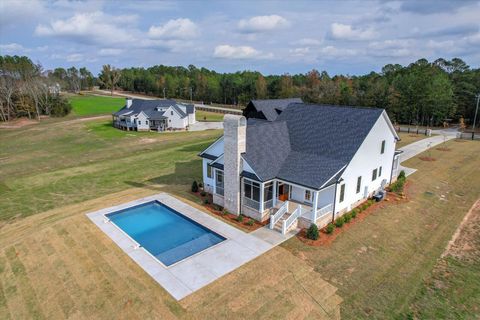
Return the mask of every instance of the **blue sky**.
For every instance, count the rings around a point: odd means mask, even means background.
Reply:
[[[27,55],[48,69],[60,66],[86,66],[96,74],[103,64],[109,63],[117,67],[147,67],[158,64],[187,66],[191,64],[220,71],[257,70],[267,74],[302,73],[312,69],[325,70],[332,74],[362,74],[379,70],[387,63],[407,64],[423,57],[428,59],[460,57],[473,67],[480,67],[480,1],[290,1],[145,1],[78,1],[0,0],[0,54]]]

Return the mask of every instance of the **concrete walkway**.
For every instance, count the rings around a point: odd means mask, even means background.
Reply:
[[[407,160],[408,160],[421,153],[446,141],[456,138],[457,129],[447,129],[445,130],[436,130],[432,131],[432,137],[426,138],[413,143],[407,145],[399,149],[404,152],[399,156],[400,164]],[[415,172],[417,169],[410,168],[400,165],[399,170],[404,170],[407,176]]]

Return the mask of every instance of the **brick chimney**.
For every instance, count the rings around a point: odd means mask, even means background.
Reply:
[[[241,154],[246,151],[246,118],[242,116],[227,114],[224,117],[224,208],[233,214],[240,214],[240,175],[242,168]]]

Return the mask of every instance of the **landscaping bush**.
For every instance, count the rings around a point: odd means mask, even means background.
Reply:
[[[351,219],[351,215],[350,212],[346,212],[348,213],[345,213],[343,217],[344,217],[344,221],[345,223],[349,223]]]
[[[357,214],[358,214],[358,210],[357,209],[353,209],[351,212],[351,218],[356,218]]]
[[[204,199],[204,204],[209,204],[209,200],[208,199]]]
[[[205,191],[201,191],[200,195],[203,197],[207,196],[206,195],[206,192]]]
[[[236,219],[237,219],[238,222],[243,222],[243,217],[240,213],[240,215],[238,215]]]
[[[228,213],[229,212],[225,209],[223,209],[222,212],[223,215],[227,215]]]
[[[249,226],[253,226],[254,224],[254,219],[250,218],[247,223]]]
[[[198,185],[196,181],[197,180],[194,180],[191,187],[191,191],[194,193],[198,192]]]
[[[345,221],[344,222],[344,218],[343,216],[338,218],[335,221],[335,226],[341,228],[343,225]]]
[[[307,238],[313,240],[317,240],[319,237],[319,231],[317,225],[312,223],[308,229],[307,232]]]
[[[398,179],[406,180],[404,179],[406,179],[406,175],[404,170],[402,170],[398,176],[397,180]]]
[[[329,234],[333,233],[334,229],[335,229],[335,225],[333,223],[329,223],[326,228],[326,230],[325,228],[327,234]]]
[[[361,205],[362,212],[363,211],[365,211],[369,206],[368,202],[365,202],[365,203]]]

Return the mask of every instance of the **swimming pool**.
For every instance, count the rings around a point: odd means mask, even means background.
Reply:
[[[143,204],[118,211],[106,215],[106,217],[153,256],[163,263],[166,267],[175,264],[175,263],[226,240],[226,238],[216,233],[183,215],[169,207],[157,201],[152,201]]]

